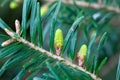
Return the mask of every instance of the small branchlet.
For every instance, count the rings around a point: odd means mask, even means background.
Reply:
[[[77,55],[78,61],[78,66],[83,67],[86,56],[87,50],[87,45],[83,44],[80,49]]]
[[[19,34],[20,34],[20,24],[19,20],[16,19],[15,22],[16,33]]]
[[[9,45],[10,44],[14,42],[16,42],[16,38],[18,38],[20,34],[20,24],[18,20],[15,20],[15,23],[16,33],[9,30],[10,29],[5,28],[4,31],[11,37],[13,38],[10,39],[5,41],[0,45],[4,47]]]
[[[4,30],[10,37],[14,37],[14,35],[15,33],[11,31],[6,28]]]
[[[10,39],[5,41],[0,45],[4,47],[16,41],[15,39]]]
[[[14,37],[15,33],[11,31],[6,28],[4,29],[7,34],[11,37],[13,38],[10,39],[5,41],[0,45],[4,47],[7,46],[12,43],[16,41],[16,39],[14,39]]]
[[[60,56],[62,47],[63,45],[63,34],[61,29],[57,29],[55,33],[54,43],[56,51],[56,55]]]

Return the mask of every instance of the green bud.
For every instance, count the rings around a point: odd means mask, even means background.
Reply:
[[[19,5],[19,3],[14,1],[13,0],[10,4],[10,8],[13,9],[17,8]]]
[[[41,9],[41,16],[44,16],[48,10],[48,6],[44,5],[46,6],[42,6]]]
[[[83,67],[86,56],[87,50],[87,45],[83,44],[80,49],[77,56],[78,58],[78,66]]]
[[[63,37],[62,30],[61,29],[57,29],[55,33],[54,43],[56,50],[56,54],[59,55],[60,55],[63,44]]]
[[[83,44],[80,49],[78,53],[78,57],[82,55],[82,56],[86,56],[87,50],[87,45]]]
[[[63,45],[63,37],[62,30],[61,29],[57,29],[55,33],[55,38],[54,39],[56,48],[57,47],[62,47]]]

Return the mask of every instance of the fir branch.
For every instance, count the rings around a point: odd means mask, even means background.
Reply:
[[[73,68],[76,68],[88,74],[95,80],[101,80],[103,79],[99,78],[95,75],[87,71],[83,68],[76,65],[70,62],[59,56],[55,55],[48,51],[46,51],[46,50],[39,47],[33,44],[26,40],[21,37],[16,40],[24,44],[25,44],[34,49],[46,54],[48,56],[54,59],[56,59],[64,64],[69,66]]]
[[[107,6],[101,3],[102,4],[98,3],[93,3],[82,1],[76,1],[75,5],[76,4],[78,6],[88,8],[92,8],[93,9],[106,11],[111,12],[118,14],[120,14],[120,9],[115,7],[109,6]],[[65,4],[74,5],[74,2],[71,0],[63,0],[61,1]],[[48,0],[47,2],[51,3],[55,1],[56,0]]]
[[[6,28],[4,30],[12,39],[17,40],[17,41],[27,45],[28,46],[34,49],[39,51],[39,52],[43,53],[49,57],[50,57],[59,61],[68,66],[73,67],[71,68],[76,68],[88,74],[95,80],[102,80],[102,79],[97,77],[96,75],[91,73],[87,71],[82,67],[80,67],[74,64],[69,61],[66,60],[60,56],[55,55],[50,52],[45,50],[46,49],[43,49],[38,46],[37,46],[34,44],[28,41],[22,37],[18,36],[19,34],[16,33],[11,31]],[[17,34],[17,38],[16,36]]]

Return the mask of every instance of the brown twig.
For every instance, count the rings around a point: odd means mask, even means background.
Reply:
[[[13,35],[17,33],[12,32],[7,29],[5,29],[5,32],[10,36],[13,38],[15,39],[13,40],[17,40],[17,41],[27,45],[32,48],[41,52],[54,59],[56,59],[64,64],[69,66],[73,68],[76,68],[88,74],[95,80],[102,80],[102,79],[97,77],[96,75],[91,73],[87,71],[82,67],[80,67],[74,64],[69,61],[66,60],[60,56],[55,55],[48,51],[46,51],[46,50],[41,48],[37,46],[32,43],[31,43],[28,41],[22,38],[22,37],[16,38],[12,37],[15,36]]]
[[[19,22],[16,22],[17,24],[16,24],[16,27],[18,27],[16,30],[17,32],[16,33],[15,32],[13,32],[7,29],[6,27],[4,30],[8,35],[12,37],[12,39],[16,40],[17,41],[27,45],[30,47],[41,52],[54,59],[56,59],[64,64],[67,65],[73,68],[76,68],[90,75],[94,80],[102,80],[101,78],[99,78],[95,74],[93,74],[85,70],[83,67],[80,67],[70,62],[71,62],[66,60],[66,59],[62,58],[61,56],[57,56],[57,55],[53,54],[51,52],[47,51],[45,49],[43,49],[38,46],[37,46],[32,43],[31,43],[23,38],[21,37],[16,38],[14,37],[15,34],[19,34],[19,32],[20,30],[17,31],[17,29],[19,29],[20,26],[20,23]]]
[[[90,8],[98,10],[102,9],[101,10],[112,12],[115,13],[120,14],[120,9],[115,7],[103,5],[104,4],[95,3],[91,3],[83,1],[76,1],[76,5],[82,7]],[[65,4],[73,5],[75,3],[71,0],[63,0],[61,1]],[[51,3],[55,1],[57,0],[45,0],[49,3]]]
[[[87,71],[83,68],[76,65],[70,62],[59,56],[53,54],[47,51],[46,50],[34,45],[35,44],[33,44],[26,40],[21,37],[16,40],[24,44],[25,44],[34,49],[46,54],[48,56],[52,58],[57,59],[57,60],[62,62],[64,64],[69,66],[73,68],[76,68],[88,74],[95,80],[102,80],[102,79],[95,77],[97,76]]]

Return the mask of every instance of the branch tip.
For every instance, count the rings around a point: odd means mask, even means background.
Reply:
[[[15,39],[10,39],[5,41],[0,45],[3,47],[7,46],[12,43],[16,41]]]
[[[9,36],[14,37],[14,32],[12,32],[6,28],[4,30]]]
[[[20,24],[19,20],[16,19],[15,22],[16,33],[19,34],[20,34]]]

